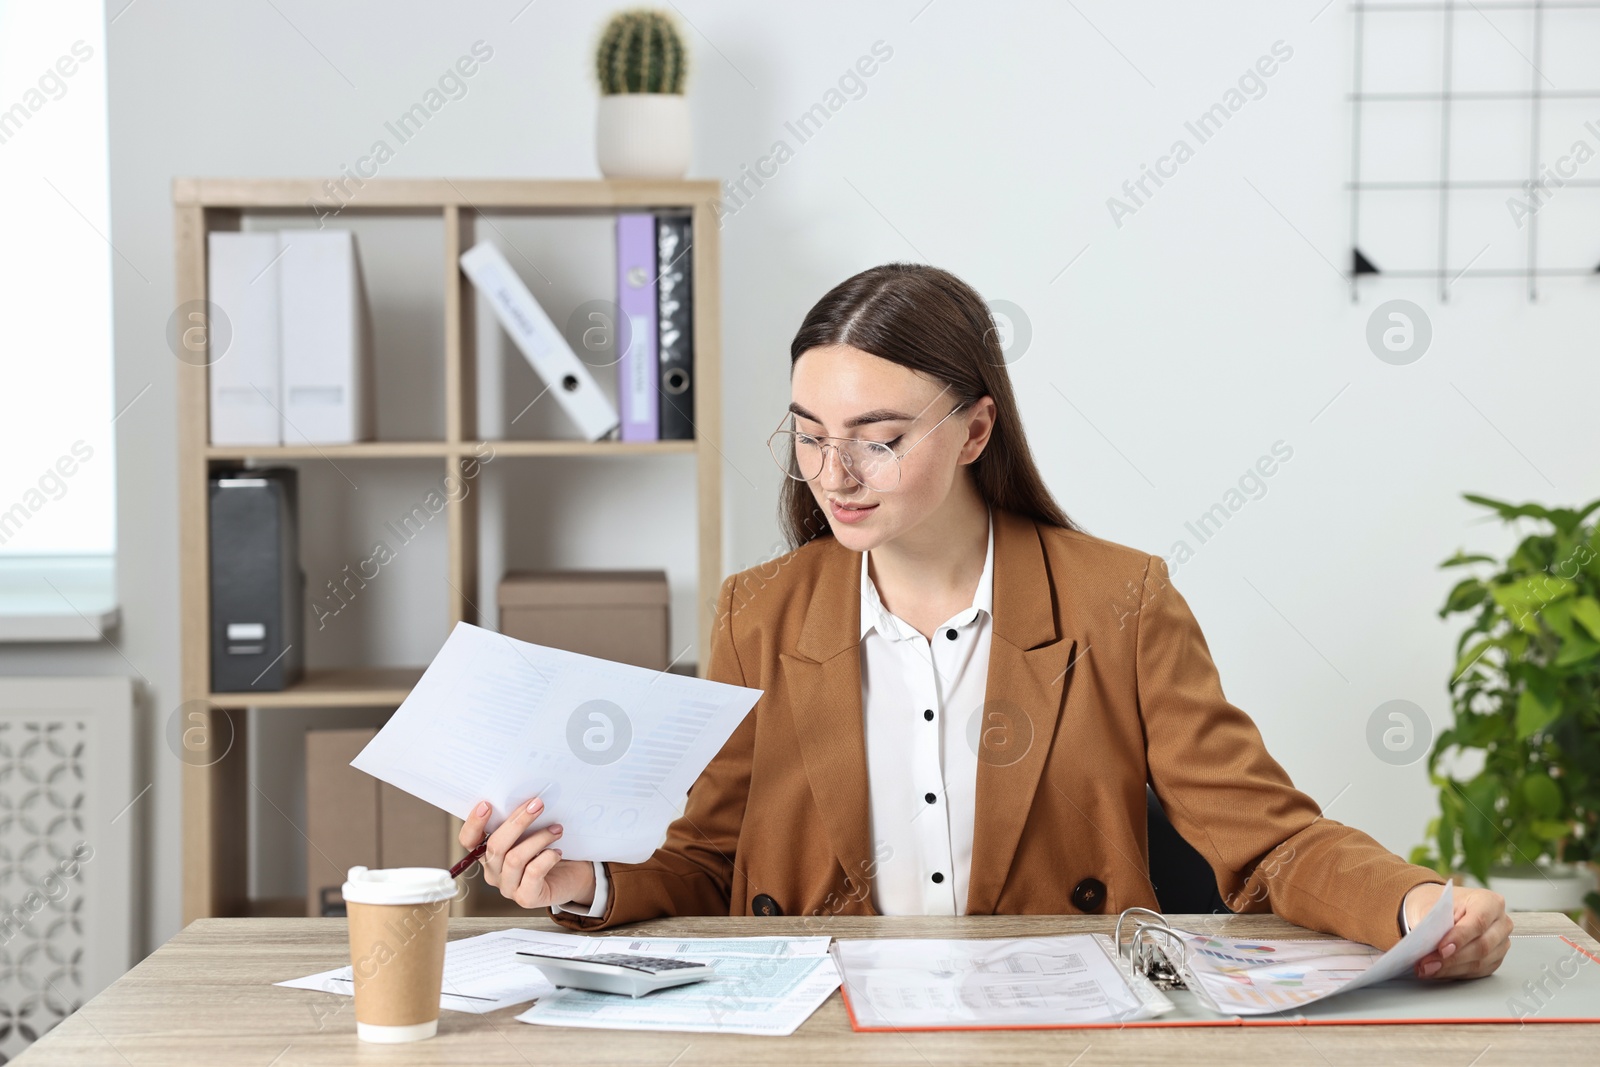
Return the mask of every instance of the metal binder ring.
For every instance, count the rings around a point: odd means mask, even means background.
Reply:
[[[1167,943],[1164,958],[1159,962],[1174,970],[1187,970],[1189,962],[1189,947],[1187,942],[1165,922],[1157,924],[1140,922],[1134,932],[1132,957],[1135,965],[1142,971],[1148,974],[1152,965],[1156,963],[1153,954],[1157,947],[1156,940],[1164,939]],[[1170,947],[1173,943],[1180,949],[1177,954],[1172,953]]]
[[[1151,909],[1140,907],[1130,907],[1119,913],[1114,936],[1116,952],[1121,956],[1123,947],[1122,934],[1122,928],[1123,920],[1133,913],[1140,913],[1153,917],[1156,922],[1152,923],[1141,922],[1139,926],[1168,927],[1165,917],[1160,913]],[[1136,930],[1130,941],[1130,948],[1137,937]]]

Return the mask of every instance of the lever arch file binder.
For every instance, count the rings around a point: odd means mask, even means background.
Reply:
[[[624,441],[651,441],[660,439],[661,408],[657,385],[657,320],[656,219],[650,213],[629,213],[618,216],[616,224],[617,268],[617,297],[620,313],[627,317],[629,343],[617,362],[618,394],[620,410],[620,439]],[[617,329],[619,343],[624,331]]]
[[[688,216],[663,215],[657,218],[658,308],[660,362],[660,437],[666,440],[691,440],[695,435],[693,300],[693,220]]]
[[[1536,1022],[1600,1023],[1600,951],[1582,943],[1581,935],[1512,933],[1511,946],[1498,969],[1488,976],[1462,981],[1397,977],[1303,1004],[1246,1015],[1218,1003],[1214,990],[1237,991],[1245,975],[1256,973],[1253,984],[1268,992],[1275,982],[1290,990],[1314,981],[1350,982],[1384,954],[1374,947],[1333,938],[1242,938],[1180,929],[1158,912],[1135,906],[1119,913],[1114,937],[1115,951],[1136,972],[1175,1004],[1174,1010],[1155,1019],[1088,1025],[1143,1026],[1193,1026],[1512,1023]],[[1362,964],[1342,971],[1338,960],[1366,956]],[[1262,966],[1275,955],[1282,962]],[[1548,995],[1528,994],[1530,986]]]
[[[599,441],[619,428],[619,415],[590,372],[497,247],[486,241],[481,241],[459,256],[460,267],[488,302],[502,326],[587,440]]]
[[[220,472],[209,481],[209,505],[211,592],[211,689],[215,692],[282,691],[300,679],[303,667],[303,633],[304,577],[299,563],[297,517],[297,472],[291,467]]]

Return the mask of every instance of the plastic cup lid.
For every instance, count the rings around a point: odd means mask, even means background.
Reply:
[[[446,869],[426,867],[405,867],[373,870],[363,866],[355,866],[348,870],[348,880],[341,886],[344,901],[365,904],[388,905],[422,904],[451,899],[455,894],[455,882]]]

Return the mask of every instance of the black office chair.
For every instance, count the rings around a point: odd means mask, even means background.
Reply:
[[[1147,814],[1149,857],[1149,874],[1162,912],[1166,914],[1231,914],[1219,891],[1214,873],[1208,862],[1171,825],[1154,790],[1147,783]]]

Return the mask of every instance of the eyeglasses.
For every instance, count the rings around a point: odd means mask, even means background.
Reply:
[[[820,476],[826,461],[826,451],[831,449],[836,452],[846,473],[863,487],[875,492],[887,492],[896,489],[901,479],[901,460],[954,414],[969,405],[962,401],[900,454],[895,453],[886,443],[850,438],[824,437],[781,427],[768,438],[769,450],[780,469],[791,479],[808,482]]]

